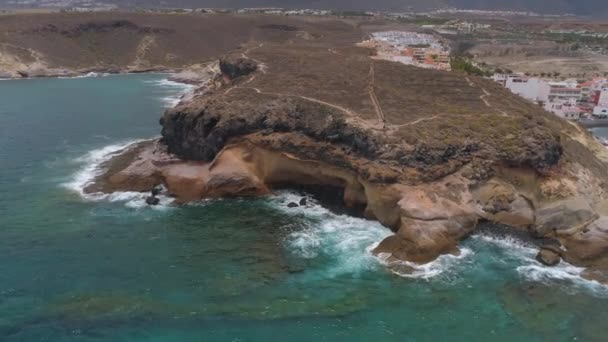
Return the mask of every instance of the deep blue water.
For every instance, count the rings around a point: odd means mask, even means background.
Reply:
[[[577,277],[581,270],[567,265],[547,269],[534,261],[535,250],[515,240],[479,235],[464,242],[461,258],[445,257],[421,269],[411,278],[391,273],[367,251],[391,232],[374,222],[333,214],[315,203],[309,208],[289,209],[284,205],[302,195],[284,191],[271,198],[209,201],[178,207],[165,200],[161,208],[144,207],[141,195],[127,194],[85,199],[77,191],[99,161],[128,141],[156,136],[159,132],[158,119],[168,98],[184,90],[163,80],[164,75],[127,75],[96,78],[0,81],[0,341],[454,341],[607,341],[608,289]]]

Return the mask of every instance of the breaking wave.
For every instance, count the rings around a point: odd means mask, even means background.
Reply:
[[[102,166],[104,162],[121,153],[130,146],[138,142],[146,141],[146,139],[133,140],[122,143],[107,146],[97,149],[91,151],[84,156],[76,159],[75,162],[83,166],[72,176],[70,181],[63,184],[64,187],[77,193],[85,200],[94,201],[124,202],[127,207],[136,208],[148,207],[144,201],[149,195],[148,193],[132,192],[117,192],[109,194],[101,193],[87,193],[83,190],[89,185],[104,171]],[[164,196],[157,196],[160,200],[160,204],[152,208],[163,209],[173,202],[172,198]]]
[[[294,208],[286,207],[291,202],[298,203],[303,196],[293,192],[283,191],[277,193],[271,200],[271,205],[289,215],[304,217],[305,225],[289,233],[284,242],[290,251],[300,258],[312,260],[317,258],[330,260],[322,265],[322,269],[316,269],[324,275],[335,276],[348,273],[355,274],[365,270],[376,268],[381,264],[370,252],[377,244],[392,233],[391,231],[377,222],[349,216],[336,214],[323,207],[313,199],[307,197],[307,205]]]
[[[171,81],[167,79],[160,79],[162,80],[146,81],[146,83],[153,84],[161,89],[170,90],[173,92],[177,91],[174,95],[166,96],[161,98],[161,99],[165,106],[165,108],[172,108],[178,105],[182,99],[184,95],[188,93],[194,89],[194,85],[187,84]]]
[[[389,254],[380,254],[378,257],[381,261],[392,273],[405,278],[412,278],[429,279],[440,275],[449,270],[453,269],[457,266],[464,260],[475,254],[470,248],[461,248],[459,255],[446,254],[440,256],[433,261],[425,264],[421,264],[405,261],[388,261]]]
[[[586,269],[574,266],[562,260],[557,266],[546,266],[537,261],[535,257],[538,252],[538,248],[520,240],[510,237],[501,237],[485,234],[480,234],[472,236],[472,239],[497,246],[503,251],[509,259],[513,259],[519,266],[516,267],[516,271],[520,277],[526,280],[540,282],[549,285],[565,285],[565,286],[588,290],[598,295],[608,296],[608,286],[595,281],[583,278],[581,274]]]
[[[435,277],[453,268],[474,254],[470,248],[462,248],[459,255],[442,255],[434,261],[423,265],[403,261],[395,262],[387,262],[387,255],[373,256],[372,251],[382,240],[393,234],[391,230],[383,226],[378,222],[345,215],[338,215],[323,207],[317,202],[307,197],[307,205],[291,208],[287,206],[290,202],[298,203],[303,195],[288,191],[278,192],[271,202],[273,206],[290,215],[302,216],[306,219],[306,225],[291,232],[285,240],[289,251],[293,251],[299,257],[306,259],[329,259],[329,270],[324,266],[316,271],[326,275],[337,275],[349,273],[356,274],[363,271],[377,269],[381,266],[399,276],[407,278],[428,279]]]
[[[73,79],[86,78],[105,77],[111,75],[110,73],[105,73],[89,72],[89,73],[81,75],[73,76],[61,76],[56,78],[63,79]]]

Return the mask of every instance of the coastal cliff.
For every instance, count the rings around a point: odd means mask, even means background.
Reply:
[[[510,226],[515,231],[525,231],[538,240],[541,248],[538,258],[543,263],[554,264],[563,259],[575,265],[587,267],[584,276],[606,282],[608,266],[608,240],[606,183],[608,152],[583,129],[555,117],[486,80],[440,71],[422,70],[394,63],[370,60],[368,50],[348,47],[333,50],[309,45],[253,44],[220,59],[216,72],[187,99],[161,117],[162,139],[134,146],[106,166],[107,171],[89,188],[89,192],[122,190],[147,191],[160,183],[181,202],[220,197],[267,195],[276,187],[324,186],[342,198],[345,206],[359,209],[365,217],[377,220],[396,233],[375,247],[373,253],[386,260],[389,267],[404,267],[403,262],[428,263],[443,254],[459,254],[458,243],[473,232],[479,222],[492,222]]]

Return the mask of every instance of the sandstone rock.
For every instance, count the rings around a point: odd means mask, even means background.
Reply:
[[[535,224],[535,216],[534,209],[531,205],[530,201],[516,190],[514,186],[498,178],[493,178],[472,192],[477,204],[482,207],[484,218],[489,221],[519,228],[527,228]]]
[[[534,229],[535,234],[540,237],[548,235],[552,233],[566,233],[569,231],[575,231],[587,225],[597,219],[597,215],[589,205],[585,199],[580,197],[554,202],[538,209],[536,213],[536,225]]]
[[[535,213],[528,200],[523,197],[524,196],[518,195],[510,205],[509,210],[505,211],[501,211],[494,214],[492,221],[514,227],[523,228],[527,228],[533,226],[535,223]]]
[[[597,267],[591,267],[583,271],[581,275],[583,277],[586,279],[599,282],[600,283],[608,285],[608,266],[607,268],[605,264],[601,266]]]
[[[572,235],[563,239],[564,246],[566,247],[566,252],[564,256],[567,261],[579,265],[587,266],[598,265],[608,265],[608,217],[602,216],[588,226]]]
[[[539,252],[536,257],[536,260],[547,266],[554,266],[558,264],[561,260],[561,256],[553,250],[544,248],[542,248]]]
[[[374,250],[374,254],[387,253],[398,259],[422,263],[430,262],[440,255],[454,252],[457,248],[458,241],[471,232],[477,224],[478,215],[475,211],[470,194],[462,190],[467,188],[465,179],[455,176],[439,182],[425,186],[399,187],[401,191],[401,198],[398,203],[401,217],[399,228],[395,236],[387,238]]]

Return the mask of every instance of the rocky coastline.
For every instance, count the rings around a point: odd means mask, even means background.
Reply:
[[[491,222],[507,226],[538,241],[540,246],[538,260],[547,265],[555,265],[561,260],[586,268],[583,276],[608,284],[608,205],[604,178],[608,175],[606,150],[585,130],[567,123],[557,122],[562,132],[534,130],[535,136],[518,136],[522,148],[514,153],[503,146],[490,146],[473,141],[436,147],[431,144],[403,145],[398,137],[391,136],[391,129],[375,127],[350,116],[336,106],[293,96],[267,96],[257,88],[244,90],[246,86],[265,73],[266,64],[243,54],[228,56],[206,66],[195,92],[161,117],[162,139],[133,145],[103,166],[105,172],[86,188],[85,192],[148,191],[162,184],[179,204],[208,198],[267,195],[278,186],[325,186],[338,192],[345,206],[363,208],[363,215],[391,228],[395,234],[380,243],[372,252],[396,267],[402,261],[424,264],[443,254],[459,254],[458,242],[472,234],[480,222]]]

